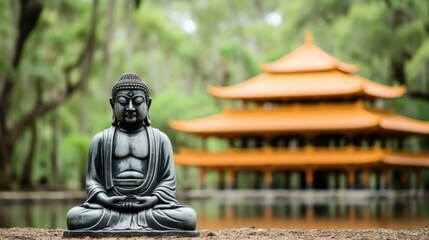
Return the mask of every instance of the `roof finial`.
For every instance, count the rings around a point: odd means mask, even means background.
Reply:
[[[305,44],[308,45],[313,45],[313,36],[311,31],[306,31],[305,36]]]

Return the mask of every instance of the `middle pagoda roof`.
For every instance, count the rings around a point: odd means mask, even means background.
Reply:
[[[265,135],[270,136],[288,134],[319,133],[336,133],[344,131],[357,133],[368,132],[383,132],[387,134],[399,135],[420,134],[424,135],[429,133],[429,123],[393,114],[394,113],[373,111],[363,108],[361,103],[354,103],[350,104],[334,104],[290,106],[279,107],[269,110],[262,107],[254,109],[241,110],[235,109],[226,109],[221,113],[206,117],[190,120],[171,120],[169,123],[172,128],[179,131],[207,137],[211,136],[226,137],[232,137],[248,135]]]
[[[289,54],[273,62],[262,65],[263,73],[246,81],[234,85],[223,87],[209,87],[208,92],[215,97],[229,99],[261,101],[293,99],[323,97],[356,96],[368,98],[396,98],[401,96],[406,92],[406,87],[392,87],[379,84],[360,76],[354,74],[357,70],[356,66],[347,64],[339,60],[318,47],[313,42],[311,34],[307,33],[306,40],[303,45]]]

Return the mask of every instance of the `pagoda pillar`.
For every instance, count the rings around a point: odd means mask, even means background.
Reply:
[[[227,173],[227,186],[225,186],[229,189],[234,189],[236,186],[236,171],[232,169],[228,169],[230,170],[227,170],[226,175]]]
[[[390,188],[390,173],[388,169],[383,169],[385,170],[382,170],[380,178],[381,176],[382,180],[382,186],[380,186],[380,189],[386,189]]]
[[[353,189],[355,186],[355,169],[353,167],[349,167],[347,170],[347,182],[348,188]]]
[[[270,189],[272,187],[273,175],[273,171],[270,169],[264,169],[263,173],[264,175],[264,188],[266,189]]]
[[[305,169],[305,175],[306,189],[311,189],[313,188],[314,174],[314,169],[311,167],[309,167]]]
[[[368,189],[369,187],[369,181],[370,173],[368,168],[364,168],[362,171],[362,182],[363,188]]]
[[[200,180],[200,187],[201,189],[205,189],[206,187],[206,181],[207,169],[205,168],[200,168],[200,174],[199,178],[200,176],[199,182]]]

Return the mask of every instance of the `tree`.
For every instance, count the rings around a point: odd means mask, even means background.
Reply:
[[[30,184],[32,163],[34,156],[35,146],[37,137],[36,124],[37,120],[55,109],[76,92],[80,91],[86,82],[91,69],[91,65],[95,46],[95,31],[97,27],[97,10],[98,0],[93,1],[93,4],[89,29],[85,43],[80,53],[75,61],[61,69],[64,74],[65,88],[61,90],[54,91],[48,100],[44,100],[44,95],[47,94],[40,85],[36,85],[35,91],[36,101],[27,112],[23,113],[12,121],[12,116],[11,111],[13,110],[15,89],[22,77],[22,73],[20,67],[25,51],[29,51],[25,47],[36,28],[44,7],[44,2],[37,0],[21,0],[19,3],[19,12],[17,28],[17,36],[15,40],[12,56],[10,63],[11,69],[6,73],[4,82],[2,87],[0,105],[0,189],[7,189],[11,188],[13,175],[12,164],[13,159],[12,155],[17,146],[16,145],[17,141],[21,138],[26,130],[31,128],[31,146],[24,165],[24,174],[21,183],[24,187]],[[74,73],[76,70],[78,74]]]

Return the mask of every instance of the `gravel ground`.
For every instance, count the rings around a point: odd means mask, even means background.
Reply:
[[[423,227],[425,228],[407,229],[400,230],[382,229],[352,230],[289,230],[269,229],[245,228],[218,230],[200,230],[201,234],[199,237],[191,238],[163,237],[155,237],[111,238],[102,238],[105,239],[179,239],[191,239],[195,240],[202,239],[256,239],[260,240],[265,239],[289,239],[293,240],[304,239],[363,239],[369,240],[376,239],[399,239],[403,240],[424,239],[429,239],[429,227]],[[21,239],[25,240],[36,239],[61,239],[63,234],[63,229],[49,229],[27,228],[0,228],[0,239]]]

